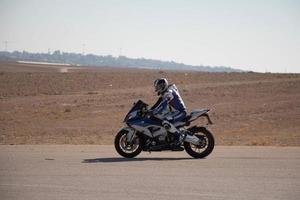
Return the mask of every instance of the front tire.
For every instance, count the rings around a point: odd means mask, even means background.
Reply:
[[[131,158],[135,157],[142,152],[142,140],[137,136],[134,138],[132,144],[128,144],[127,141],[126,137],[128,132],[126,130],[122,129],[123,130],[119,131],[115,138],[115,139],[114,143],[116,151],[122,156],[126,158]]]
[[[195,158],[203,158],[207,156],[213,151],[214,147],[214,138],[211,132],[206,129],[207,128],[201,127],[196,127],[198,128],[193,130],[194,135],[200,139],[202,141],[200,145],[195,145],[191,143],[187,142],[184,142],[184,147],[187,153],[191,156]]]

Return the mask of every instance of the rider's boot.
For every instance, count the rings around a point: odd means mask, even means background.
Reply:
[[[171,142],[171,147],[173,151],[181,151],[185,149],[182,147],[181,146],[186,136],[186,134],[181,132],[177,129],[174,125],[167,121],[165,121],[164,120],[163,125],[168,132],[172,133],[175,137],[175,140],[172,144]]]

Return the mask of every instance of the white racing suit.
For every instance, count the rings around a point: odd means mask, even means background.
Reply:
[[[180,135],[180,132],[173,124],[184,119],[185,118],[187,114],[185,105],[181,97],[175,84],[171,84],[173,85],[168,86],[167,90],[163,93],[157,102],[152,108],[152,114],[156,117],[162,120],[163,120],[162,124],[167,130],[168,131],[172,133],[179,139]]]

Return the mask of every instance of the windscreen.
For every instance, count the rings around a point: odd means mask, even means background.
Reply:
[[[133,106],[127,114],[124,120],[125,121],[127,121],[128,115],[133,112],[139,110],[140,110],[144,107],[146,107],[149,105],[140,100],[138,100]]]

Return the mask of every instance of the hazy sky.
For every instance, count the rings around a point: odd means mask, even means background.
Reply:
[[[194,65],[229,66],[237,67],[241,69],[265,72],[300,72],[300,0],[188,0],[39,0],[0,0],[0,32],[1,50],[5,49],[4,41],[8,41],[7,47],[9,51],[16,50],[25,50],[33,52],[44,52],[58,50],[70,52],[83,52],[83,47],[86,53],[105,55],[111,54],[117,56],[121,54],[132,58],[140,57],[158,59],[185,63]]]

